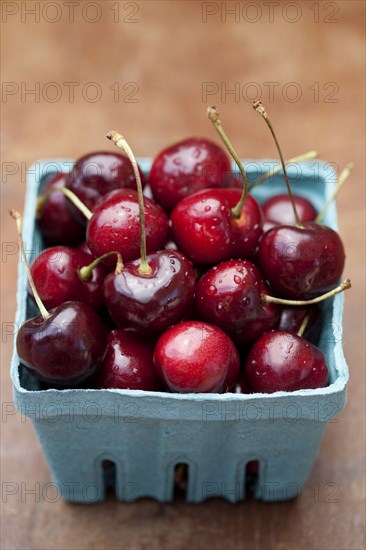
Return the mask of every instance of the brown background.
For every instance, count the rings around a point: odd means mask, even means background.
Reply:
[[[249,104],[259,90],[277,127],[286,158],[313,148],[320,150],[321,157],[342,167],[352,159],[355,164],[353,174],[338,200],[340,227],[347,252],[346,274],[352,278],[353,288],[347,295],[344,321],[345,349],[351,373],[348,404],[336,423],[328,425],[317,462],[302,495],[295,502],[276,504],[248,502],[233,506],[219,499],[199,505],[188,505],[181,501],[166,506],[147,500],[128,505],[111,502],[88,507],[48,501],[25,491],[44,487],[51,478],[30,422],[22,423],[19,415],[4,416],[2,424],[2,483],[14,483],[15,496],[3,497],[2,549],[88,548],[174,549],[193,548],[229,549],[252,548],[275,549],[311,548],[358,549],[364,547],[365,492],[364,475],[364,362],[364,249],[365,176],[364,169],[364,27],[365,5],[363,1],[319,2],[295,2],[295,7],[284,1],[274,8],[272,23],[267,5],[259,3],[257,11],[246,2],[238,3],[237,21],[224,10],[235,6],[235,2],[216,3],[143,1],[137,3],[98,1],[99,14],[86,1],[75,7],[74,22],[70,22],[67,7],[60,1],[58,13],[50,2],[43,2],[39,20],[25,11],[36,3],[3,2],[3,26],[2,77],[8,93],[12,86],[14,95],[3,95],[2,212],[2,369],[1,373],[3,406],[12,399],[8,370],[13,342],[4,333],[5,324],[14,319],[17,256],[4,254],[5,243],[16,242],[14,227],[7,214],[8,207],[22,208],[25,187],[23,168],[37,159],[48,157],[75,157],[92,149],[110,148],[104,136],[113,127],[124,133],[138,156],[153,156],[164,146],[183,137],[198,134],[215,137],[204,113],[209,102],[220,105],[227,132],[243,158],[275,157],[274,146],[264,126]],[[223,92],[204,98],[201,89],[210,81]],[[46,84],[54,81],[62,91],[60,101],[52,102],[55,90]],[[84,85],[94,81],[102,95],[97,102],[91,101],[94,88]],[[68,96],[67,82],[76,82],[74,102]],[[23,93],[38,83],[41,91],[37,97]],[[203,9],[219,10],[203,23]],[[121,94],[118,99],[109,87],[117,82]],[[236,85],[241,97],[224,93]],[[329,502],[331,489],[336,484],[336,502]],[[273,99],[269,95],[269,82],[276,83]],[[126,101],[138,85],[134,103]],[[127,82],[136,83],[124,89]]]

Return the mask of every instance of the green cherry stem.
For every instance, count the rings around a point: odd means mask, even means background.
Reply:
[[[22,233],[22,216],[18,211],[14,210],[10,210],[9,213],[16,223],[19,240],[21,254],[25,267],[29,283],[33,293],[34,298],[41,314],[42,318],[45,320],[49,318],[50,314],[45,307],[39,295],[27,260]]]
[[[310,313],[311,312],[307,313],[303,320],[301,325],[297,333],[297,336],[302,337],[308,325],[308,324],[310,317]]]
[[[104,260],[112,255],[117,255],[117,261],[115,271],[115,275],[119,275],[123,269],[123,262],[121,254],[117,251],[112,251],[97,258],[87,266],[84,266],[79,270],[79,274],[82,280],[86,281],[91,279],[92,274],[92,270]]]
[[[111,140],[115,145],[124,151],[131,163],[133,168],[137,186],[139,210],[140,214],[140,265],[138,270],[141,275],[150,275],[152,270],[147,261],[146,242],[145,219],[145,213],[141,180],[137,163],[134,155],[125,138],[117,132],[112,130],[107,134],[107,138]]]
[[[76,207],[80,210],[87,220],[90,220],[93,214],[87,207],[72,191],[67,188],[53,188],[38,197],[36,205],[36,217],[39,217],[40,214],[44,205],[48,199],[50,195],[54,193],[59,192],[63,193],[74,205]]]
[[[315,221],[319,223],[323,218],[329,206],[335,199],[343,185],[348,178],[353,168],[353,163],[348,163],[342,171],[340,175],[334,191],[332,195],[326,202],[323,208],[316,217]]]
[[[256,179],[253,183],[249,185],[249,191],[250,191],[257,186],[261,184],[268,179],[272,178],[276,174],[283,170],[282,165],[280,165],[270,170]],[[318,152],[315,150],[313,150],[297,156],[285,161],[285,166],[296,163],[308,160],[312,160],[318,156]]]
[[[295,222],[296,227],[301,228],[303,227],[300,221],[296,208],[290,184],[288,177],[285,163],[280,146],[275,133],[271,122],[263,105],[261,101],[257,101],[253,103],[253,107],[262,117],[265,121],[274,139],[280,158],[281,162],[288,193],[290,198],[294,214]]]
[[[219,112],[218,108],[214,106],[210,106],[207,110],[207,115],[209,119],[212,123],[220,137],[226,148],[237,165],[243,178],[244,183],[241,197],[237,205],[231,209],[231,214],[235,219],[239,219],[241,215],[242,208],[244,204],[249,191],[248,178],[244,168],[241,161],[233,147],[229,139],[223,129],[219,116]]]
[[[322,295],[312,299],[306,300],[292,300],[274,297],[266,294],[261,294],[261,299],[266,302],[280,305],[299,306],[303,306],[315,304],[323,301],[352,287],[350,279],[345,279],[341,284],[330,291]]]

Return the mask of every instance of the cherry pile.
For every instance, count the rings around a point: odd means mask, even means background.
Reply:
[[[324,353],[315,344],[321,321],[321,310],[316,304],[350,287],[348,278],[339,285],[345,261],[343,244],[337,232],[321,224],[322,216],[306,198],[293,195],[282,153],[271,123],[262,103],[252,105],[265,121],[275,141],[288,194],[274,196],[260,206],[249,190],[279,170],[273,170],[250,186],[245,170],[222,126],[217,108],[208,108],[208,116],[226,149],[205,138],[187,139],[165,149],[154,159],[149,175],[143,174],[127,142],[122,135],[112,131],[107,136],[122,152],[92,152],[79,159],[70,174],[58,173],[48,177],[38,197],[36,217],[47,246],[27,269],[30,295],[38,305],[40,315],[26,321],[17,334],[17,350],[21,363],[49,388],[111,388],[182,392],[235,392],[239,393],[287,391],[323,387],[330,382]],[[25,259],[21,214],[11,211],[17,225],[23,259]],[[340,176],[337,191],[350,173],[348,166]],[[230,156],[239,168],[240,176],[232,175]],[[315,152],[311,152],[296,159],[314,158]]]

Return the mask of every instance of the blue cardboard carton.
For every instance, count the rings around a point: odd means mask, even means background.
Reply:
[[[11,367],[15,403],[22,414],[31,418],[44,450],[57,491],[68,501],[89,503],[103,501],[109,481],[105,471],[113,472],[113,483],[117,500],[127,501],[148,497],[167,502],[173,499],[175,469],[178,464],[185,464],[188,472],[186,497],[189,502],[200,502],[211,497],[222,497],[232,502],[245,499],[246,464],[254,460],[259,462],[259,469],[254,486],[254,498],[266,501],[288,500],[299,495],[315,460],[327,422],[332,421],[345,405],[348,370],[342,350],[342,319],[343,295],[338,295],[322,304],[323,321],[318,344],[325,353],[330,373],[330,384],[327,388],[270,394],[178,394],[132,390],[42,389],[38,381],[21,366],[15,349]],[[23,233],[30,262],[43,249],[43,241],[35,222],[36,197],[43,180],[50,172],[70,170],[74,161],[64,159],[52,159],[36,162],[29,170],[23,228]],[[310,199],[319,210],[333,192],[335,181],[330,165],[315,161],[288,167],[294,192]],[[20,326],[26,319],[38,313],[27,295],[27,282],[24,264],[19,262],[16,326]],[[261,202],[273,194],[284,191],[283,176],[277,175],[253,190],[253,195]],[[274,165],[274,161],[244,161],[251,181]],[[326,213],[325,224],[337,229],[336,209],[333,203]],[[143,170],[148,171],[151,163],[148,158],[139,161]]]

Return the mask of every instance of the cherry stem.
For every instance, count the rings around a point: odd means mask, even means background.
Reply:
[[[340,175],[334,191],[332,195],[326,202],[323,208],[316,217],[315,222],[319,223],[323,218],[329,206],[335,199],[343,185],[348,178],[353,168],[353,163],[349,163],[343,170]]]
[[[282,165],[280,165],[270,170],[261,176],[256,179],[253,183],[249,185],[249,192],[254,188],[283,170]],[[285,161],[286,166],[294,163],[301,162],[307,160],[312,160],[318,156],[318,152],[314,150],[305,153],[297,156]]]
[[[302,337],[308,325],[308,324],[310,317],[310,312],[308,312],[304,318],[300,327],[297,333],[297,336]]]
[[[44,205],[47,200],[53,193],[60,192],[64,194],[74,205],[76,207],[80,210],[87,220],[90,220],[93,214],[81,200],[77,196],[77,195],[67,188],[53,188],[48,191],[44,194],[39,196],[37,200],[36,209],[36,217],[39,217],[41,211]]]
[[[262,293],[261,296],[262,300],[268,303],[283,305],[296,306],[304,306],[318,303],[323,301],[352,287],[350,279],[345,279],[341,284],[330,291],[322,295],[312,299],[306,300],[292,300],[279,298],[275,297]]]
[[[35,301],[44,320],[48,319],[50,316],[50,314],[45,307],[39,295],[27,260],[24,243],[22,235],[22,217],[20,213],[15,210],[10,210],[9,213],[16,223],[20,246],[21,254],[22,259],[23,259],[28,279],[30,287],[31,287]]]
[[[82,280],[86,281],[91,279],[92,274],[92,270],[104,260],[112,255],[117,255],[117,261],[115,271],[115,275],[119,275],[122,271],[124,266],[121,254],[117,251],[112,251],[97,258],[87,266],[83,266],[79,271],[79,274]]]
[[[242,176],[244,182],[242,194],[240,199],[236,206],[231,209],[231,213],[234,218],[238,219],[240,218],[242,209],[249,191],[248,177],[243,166],[241,161],[233,147],[229,139],[223,129],[219,116],[219,112],[218,108],[214,106],[210,106],[207,110],[207,116],[214,126],[226,148],[237,165]]]
[[[269,119],[266,111],[261,101],[257,101],[253,103],[253,107],[262,117],[265,121],[267,125],[270,130],[275,142],[280,158],[281,162],[288,193],[290,198],[294,214],[295,223],[296,227],[301,228],[303,227],[300,221],[296,208],[295,203],[290,184],[288,177],[285,163],[280,146],[278,142],[277,138],[270,120]]]
[[[132,165],[136,181],[137,186],[139,210],[140,214],[140,263],[138,271],[141,275],[150,275],[152,270],[147,261],[146,242],[145,219],[145,212],[143,198],[143,193],[140,175],[136,159],[132,151],[125,138],[117,132],[112,130],[107,134],[107,138],[111,140],[116,146],[122,149],[129,159]]]

